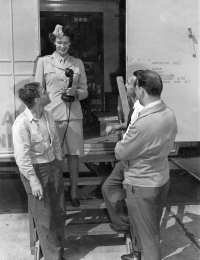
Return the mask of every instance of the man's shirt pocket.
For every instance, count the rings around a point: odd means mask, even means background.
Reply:
[[[41,134],[34,134],[32,135],[31,136],[31,152],[42,153],[43,151],[43,139]]]

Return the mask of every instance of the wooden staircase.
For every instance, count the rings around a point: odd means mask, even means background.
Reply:
[[[85,224],[83,219],[83,223],[79,224],[72,224],[68,223],[65,227],[65,236],[76,236],[74,237],[93,235],[116,235],[119,237],[124,237],[125,244],[127,252],[128,253],[132,251],[132,247],[130,234],[126,233],[117,233],[110,228],[110,223],[98,223],[94,224],[94,223]],[[106,209],[106,205],[102,199],[92,198],[84,200],[80,200],[80,207],[75,207],[71,206],[71,204],[69,200],[66,201],[66,213],[73,212],[79,212],[83,210],[87,210]],[[85,187],[97,185],[102,185],[105,180],[106,180],[107,176],[98,176],[96,177],[79,177],[78,182],[78,186],[85,186]],[[31,252],[34,256],[34,260],[40,260],[42,257],[39,241],[37,237],[36,231],[34,227],[34,232],[30,232],[35,233],[34,238],[36,242],[31,241],[35,246],[31,248]],[[69,178],[64,178],[64,184],[67,188],[70,184]]]

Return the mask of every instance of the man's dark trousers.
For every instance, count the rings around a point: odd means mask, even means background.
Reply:
[[[169,181],[160,187],[141,187],[127,184],[126,191],[126,202],[128,209],[131,231],[133,246],[133,248],[140,247],[142,252],[142,260],[161,260],[160,231],[160,222],[165,202],[169,187],[170,181]]]
[[[28,180],[21,174],[20,174],[26,190],[28,194],[28,200],[30,212],[34,220],[41,247],[43,252],[44,260],[60,260],[64,252],[64,236],[65,214],[64,186],[62,168],[62,164],[56,159],[49,163],[45,163],[35,164],[34,167],[37,176],[43,188],[43,198],[44,199],[40,200],[36,197],[32,195],[31,188]]]
[[[121,162],[116,163],[115,167],[110,175],[104,183],[102,187],[102,194],[111,220],[114,225],[119,227],[119,228],[123,226],[125,227],[129,227],[129,225],[127,207],[124,199],[126,198],[126,190],[123,188],[124,172],[126,165],[124,161],[119,161]],[[127,122],[127,129],[131,121],[131,117],[134,111],[133,107],[129,112]]]
[[[124,179],[124,175],[125,163],[124,161],[117,162],[112,172],[108,178],[107,178],[102,187],[102,194],[112,223],[117,226],[125,226],[129,227],[128,214],[126,204],[124,199],[126,198],[126,191],[123,187],[122,183]]]

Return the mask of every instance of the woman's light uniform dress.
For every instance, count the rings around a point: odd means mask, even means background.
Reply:
[[[84,155],[84,142],[83,135],[82,122],[83,116],[80,101],[88,97],[87,85],[87,80],[83,63],[81,60],[68,55],[64,59],[55,52],[51,55],[42,57],[38,60],[36,72],[35,81],[40,83],[47,91],[52,102],[44,108],[48,110],[53,114],[56,123],[57,129],[59,136],[61,145],[63,143],[62,150],[63,154],[78,155]],[[72,88],[77,89],[78,93],[78,97],[76,97],[75,101],[71,103],[71,107],[69,112],[70,103],[68,102],[64,102],[61,98],[62,88],[66,88],[68,85],[68,79],[65,75],[64,69],[71,68],[74,72]],[[68,127],[64,142],[63,141],[64,133],[67,126],[67,122],[69,117],[69,113],[70,111],[70,118]]]

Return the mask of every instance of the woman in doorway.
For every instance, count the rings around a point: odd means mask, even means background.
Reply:
[[[77,184],[79,168],[79,156],[84,154],[84,144],[82,122],[83,116],[80,101],[88,97],[87,85],[87,81],[84,66],[81,60],[69,55],[68,53],[70,46],[74,39],[74,33],[68,26],[64,27],[60,25],[56,25],[55,29],[49,36],[50,41],[55,48],[55,52],[51,55],[46,56],[39,58],[36,71],[35,81],[40,83],[45,88],[49,94],[51,102],[46,108],[47,110],[51,111],[55,119],[63,154],[68,156],[68,166],[71,184],[70,195],[69,193],[72,206],[78,207],[80,203],[77,192]],[[65,94],[72,97],[67,102],[63,100],[63,94],[65,98]]]

